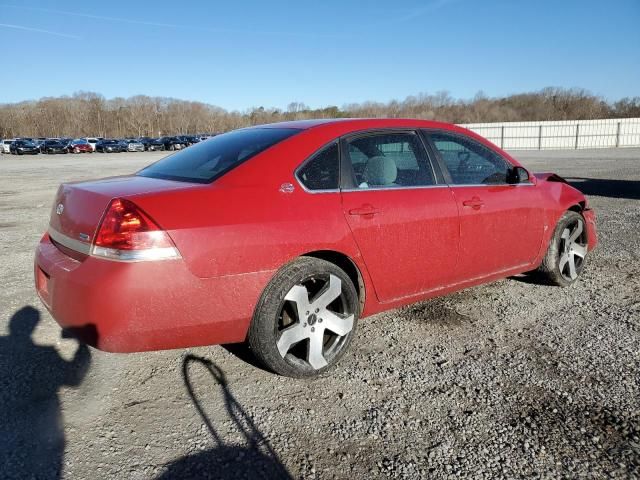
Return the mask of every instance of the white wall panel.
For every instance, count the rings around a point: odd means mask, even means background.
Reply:
[[[640,147],[640,118],[535,122],[478,123],[460,125],[481,135],[502,148],[514,150],[523,149],[575,149],[625,147]]]

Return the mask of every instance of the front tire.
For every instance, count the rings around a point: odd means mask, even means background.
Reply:
[[[249,331],[248,340],[253,353],[267,368],[281,375],[297,378],[318,376],[335,366],[346,352],[355,334],[359,310],[359,298],[353,283],[343,270],[330,262],[310,257],[303,257],[283,267],[274,277],[265,289],[256,308]]]
[[[546,254],[538,271],[547,282],[553,285],[564,287],[572,285],[583,272],[588,250],[588,243],[585,218],[580,214],[574,211],[567,211],[559,220],[555,230]]]

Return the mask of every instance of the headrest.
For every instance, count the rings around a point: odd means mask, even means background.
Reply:
[[[395,162],[392,158],[384,156],[376,156],[370,158],[368,161],[364,171],[364,175],[365,179],[369,185],[378,186],[393,184],[397,177],[397,167]]]

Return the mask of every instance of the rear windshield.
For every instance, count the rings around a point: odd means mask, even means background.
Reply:
[[[148,177],[202,183],[209,183],[248,159],[300,131],[296,129],[276,128],[251,128],[231,132],[217,136],[205,142],[198,143],[186,149],[171,155],[139,171],[138,175]]]

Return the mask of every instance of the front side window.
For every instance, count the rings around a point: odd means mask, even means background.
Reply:
[[[169,156],[141,170],[137,174],[141,176],[182,181],[202,183],[209,183],[243,162],[300,131],[296,129],[282,128],[251,128],[231,132],[216,136],[209,141],[200,143]]]
[[[338,189],[339,183],[339,150],[337,142],[323,149],[317,153],[300,168],[297,174],[299,180],[308,190],[334,190]]]
[[[476,141],[466,137],[444,133],[429,133],[430,137],[435,147],[438,151],[450,174],[453,185],[506,184],[511,166],[499,155]]]
[[[354,138],[347,141],[347,150],[353,173],[353,182],[356,188],[362,189],[375,188],[411,187],[416,186],[433,185],[435,180],[419,137],[413,133],[381,133]]]

